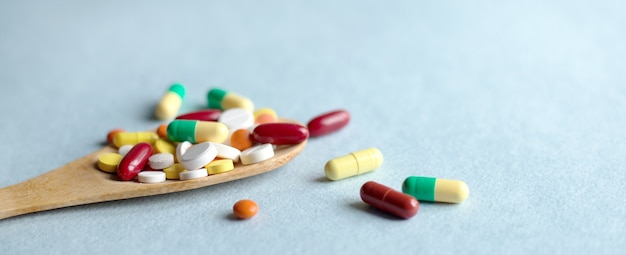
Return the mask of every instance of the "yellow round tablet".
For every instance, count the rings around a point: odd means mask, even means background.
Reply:
[[[206,165],[205,167],[207,170],[209,175],[223,173],[231,170],[234,169],[234,164],[232,160],[228,159],[221,159],[219,160],[215,160]]]
[[[117,167],[118,165],[121,161],[123,157],[121,154],[111,152],[105,153],[104,153],[98,156],[98,168],[103,171],[111,173],[115,173],[117,171]]]
[[[163,169],[163,171],[166,175],[166,179],[175,180],[179,179],[179,174],[185,170],[184,166],[180,163],[175,163],[175,164],[167,168]]]
[[[256,124],[265,123],[275,122],[279,119],[276,113],[273,109],[269,108],[261,108],[254,112],[253,114],[255,121]]]

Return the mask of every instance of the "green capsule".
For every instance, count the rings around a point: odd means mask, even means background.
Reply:
[[[214,88],[209,91],[207,96],[209,108],[220,109],[225,110],[233,108],[242,108],[252,112],[254,111],[254,106],[251,100],[240,95],[217,88]]]
[[[167,130],[168,139],[171,141],[176,142],[188,141],[192,143],[211,142],[222,143],[227,139],[229,132],[227,126],[220,122],[208,121],[186,120],[174,120],[168,125]]]
[[[429,201],[453,203],[460,203],[466,200],[469,195],[469,188],[465,182],[457,180],[449,180],[430,177],[412,176],[405,179],[402,186],[402,192],[408,194],[419,200],[424,201]]]
[[[163,96],[161,100],[157,106],[155,113],[155,115],[158,119],[163,120],[172,119],[176,115],[180,108],[183,102],[185,95],[185,88],[180,84],[173,84],[169,89],[167,93]]]

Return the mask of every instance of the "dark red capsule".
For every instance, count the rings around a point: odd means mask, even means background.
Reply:
[[[307,124],[311,137],[321,136],[329,133],[334,132],[342,128],[348,124],[350,119],[350,116],[348,112],[344,110],[338,110],[330,112],[318,116],[314,118]]]
[[[265,123],[257,126],[253,131],[251,135],[252,140],[258,143],[263,143],[261,144],[270,143],[276,145],[285,145],[296,144],[300,143],[304,141],[309,137],[309,133],[306,127],[297,124],[289,123]]]
[[[419,211],[419,202],[413,197],[378,183],[370,181],[361,186],[360,195],[363,201],[379,209],[393,214],[399,217],[406,219],[413,217]]]
[[[118,166],[117,173],[119,179],[123,181],[130,181],[135,177],[143,170],[147,163],[149,158],[152,154],[152,148],[150,144],[146,143],[139,143],[134,145],[130,151],[125,155],[121,161]]]
[[[218,121],[218,120],[222,113],[222,111],[218,109],[205,109],[207,110],[202,110],[185,114],[179,116],[175,118],[177,119],[192,120],[209,121]]]

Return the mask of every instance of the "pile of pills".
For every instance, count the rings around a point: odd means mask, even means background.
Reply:
[[[255,111],[251,99],[217,88],[211,89],[207,95],[209,109],[188,113],[175,117],[183,102],[186,92],[185,87],[180,84],[173,84],[156,107],[155,116],[161,120],[172,120],[167,124],[160,125],[155,132],[128,132],[122,129],[114,129],[107,134],[107,141],[118,149],[118,152],[104,153],[99,156],[97,165],[100,170],[116,174],[119,180],[124,181],[136,180],[141,183],[156,183],[171,180],[189,180],[227,172],[234,169],[237,164],[246,165],[255,164],[270,159],[274,156],[275,146],[300,144],[308,138],[310,129],[299,124],[280,122],[275,111],[269,108],[262,108]],[[320,131],[329,132],[327,125],[319,124],[312,129],[317,135]]]
[[[118,148],[118,152],[104,153],[98,157],[97,165],[100,170],[115,174],[122,181],[136,180],[141,183],[159,183],[168,180],[190,180],[227,172],[233,170],[237,164],[246,165],[254,164],[273,158],[275,146],[300,144],[310,137],[318,137],[340,130],[350,122],[350,114],[344,110],[337,110],[325,113],[311,119],[305,127],[298,124],[280,122],[276,112],[270,108],[254,109],[254,105],[250,99],[215,87],[207,93],[208,109],[183,114],[176,117],[185,97],[185,88],[180,84],[175,84],[170,87],[156,108],[155,115],[159,120],[172,120],[166,125],[160,125],[155,132],[128,132],[122,129],[111,130],[107,136],[108,143]],[[468,185],[461,181],[418,176],[410,176],[402,183],[402,192],[373,181],[366,182],[360,189],[360,197],[366,203],[381,210],[405,219],[411,218],[418,213],[419,201],[426,201],[450,203],[460,203],[466,200],[469,194]],[[368,148],[329,160],[324,167],[325,174],[328,179],[336,181],[370,172],[379,168],[383,162],[383,154],[377,148]],[[233,213],[237,218],[247,219],[256,215],[259,206],[253,201],[246,199],[237,202],[233,207]]]

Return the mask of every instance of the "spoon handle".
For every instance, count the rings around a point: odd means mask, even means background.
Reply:
[[[6,218],[23,214],[69,206],[88,203],[97,202],[97,197],[94,196],[98,183],[102,181],[101,177],[96,176],[104,173],[94,170],[94,158],[108,148],[104,148],[93,153],[69,163],[61,167],[41,175],[14,185],[0,189],[0,219]]]

